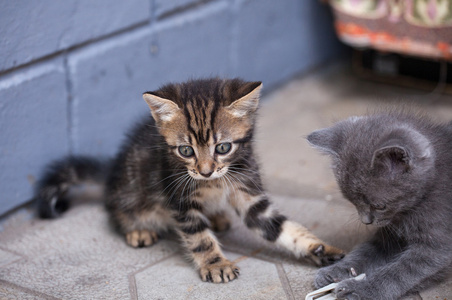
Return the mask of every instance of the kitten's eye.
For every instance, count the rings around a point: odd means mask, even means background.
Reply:
[[[231,143],[220,143],[222,144],[218,144],[215,148],[216,153],[221,154],[225,154],[229,152],[231,148]]]
[[[375,204],[370,206],[372,207],[372,208],[376,210],[382,210],[386,209],[386,205],[384,204]]]
[[[185,157],[190,157],[194,155],[194,151],[192,147],[190,146],[179,146],[179,148],[178,149],[180,154]]]

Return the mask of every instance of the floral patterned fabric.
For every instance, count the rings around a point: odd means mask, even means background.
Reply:
[[[370,47],[385,51],[389,51],[411,55],[452,60],[452,0],[329,0],[336,18],[336,29],[339,36],[345,43],[355,47]]]

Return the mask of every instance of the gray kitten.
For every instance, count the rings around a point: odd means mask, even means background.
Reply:
[[[361,117],[353,117],[340,122],[329,128],[318,130],[310,134],[307,139],[314,146],[332,157],[333,170],[342,193],[356,208],[363,223],[367,225],[372,224],[378,228],[375,236],[367,242],[357,247],[341,261],[331,266],[320,269],[315,280],[316,287],[322,287],[333,282],[340,282],[336,289],[337,297],[341,299],[395,299],[418,292],[444,279],[450,273],[452,261],[452,123],[441,125],[435,124],[423,117],[399,112],[392,112]],[[367,273],[367,278],[361,282],[349,279],[359,273]]]

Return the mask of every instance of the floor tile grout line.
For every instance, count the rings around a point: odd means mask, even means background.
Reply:
[[[7,252],[8,252],[15,255],[20,257],[4,265],[1,265],[0,268],[3,268],[15,263],[19,261],[24,260],[26,261],[30,259],[25,255],[12,250],[10,250],[2,246],[0,246],[0,250]]]
[[[294,300],[296,300],[295,299],[291,286],[284,269],[281,263],[275,263],[276,268],[284,291],[286,293],[287,299]]]
[[[26,288],[10,282],[2,279],[0,279],[0,285],[5,285],[22,291],[28,294],[30,294],[34,296],[43,298],[51,300],[59,300],[62,298],[57,298],[53,296],[37,291]]]
[[[129,288],[129,292],[132,300],[137,300],[138,298],[138,293],[136,284],[135,275],[153,266],[173,257],[180,253],[179,252],[175,252],[175,253],[153,262],[133,272],[128,275]]]
[[[247,254],[240,251],[234,250],[231,249],[224,245],[223,249],[229,252],[241,255],[245,258],[243,259],[250,258],[251,258],[263,261],[269,263],[274,264],[276,268],[281,284],[281,285],[288,300],[295,300],[295,298],[289,281],[283,267],[281,262],[271,261],[273,260],[258,257],[254,254]],[[264,249],[258,249],[258,253],[259,253]]]

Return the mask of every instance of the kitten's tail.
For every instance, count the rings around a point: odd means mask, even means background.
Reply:
[[[109,171],[110,166],[110,162],[106,160],[103,161],[98,159],[84,156],[69,156],[62,159],[55,161],[48,165],[43,176],[39,181],[35,193],[34,200],[37,205],[38,215],[42,218],[55,218],[59,216],[69,208],[70,200],[74,194],[74,188],[86,185],[93,185],[103,191]]]

